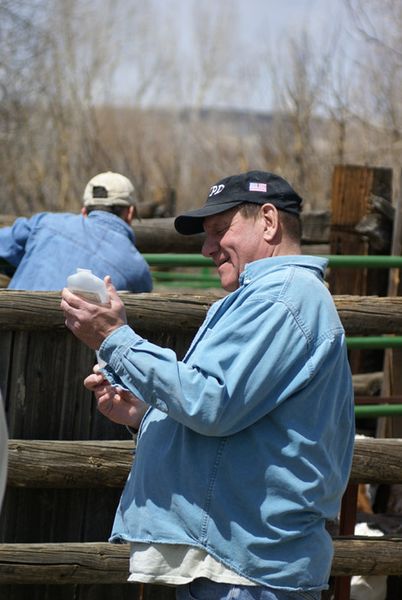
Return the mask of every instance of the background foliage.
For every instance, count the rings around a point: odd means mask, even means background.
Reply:
[[[279,47],[268,38],[252,45],[251,40],[241,39],[241,20],[230,2],[209,3],[189,2],[192,13],[187,21],[185,43],[177,37],[177,16],[156,0],[135,0],[0,0],[0,213],[25,216],[39,210],[79,210],[84,184],[96,173],[108,169],[122,172],[134,180],[146,216],[167,215],[175,210],[166,203],[167,194],[173,189],[177,200],[176,211],[201,204],[210,185],[219,178],[245,169],[259,168],[277,171],[290,180],[305,198],[305,209],[327,209],[333,165],[343,163],[400,168],[402,147],[402,5],[399,0],[345,0],[353,42],[346,51],[341,31],[335,23],[317,39],[308,28],[283,35]],[[257,81],[268,93],[258,112],[243,108]],[[120,57],[126,56],[126,72],[121,71]],[[117,77],[120,91],[117,98]]]

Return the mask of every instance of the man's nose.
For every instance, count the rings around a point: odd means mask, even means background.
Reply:
[[[210,238],[206,237],[203,243],[201,251],[203,255],[203,256],[208,257],[212,256],[213,253],[216,252],[217,246],[216,242],[213,242]]]

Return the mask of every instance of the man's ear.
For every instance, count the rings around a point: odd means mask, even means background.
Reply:
[[[136,216],[136,209],[134,205],[132,205],[128,207],[125,220],[126,220],[126,222],[130,224],[135,216]]]
[[[279,217],[277,208],[271,203],[265,203],[261,208],[262,216],[264,220],[264,237],[267,241],[272,242],[276,238],[280,228],[279,223]]]

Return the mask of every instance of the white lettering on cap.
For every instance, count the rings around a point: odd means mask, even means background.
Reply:
[[[208,196],[209,197],[219,194],[225,187],[224,183],[219,185],[215,185],[211,187],[210,192]]]

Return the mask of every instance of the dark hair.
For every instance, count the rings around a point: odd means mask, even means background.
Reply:
[[[282,210],[278,210],[280,222],[286,234],[291,240],[300,244],[302,232],[301,221],[299,216]],[[252,218],[256,219],[261,208],[261,204],[246,202],[239,205],[239,212],[247,218]]]
[[[283,211],[279,210],[278,212],[282,226],[285,231],[287,235],[291,240],[300,244],[302,235],[302,223],[300,217],[296,215]]]
[[[122,218],[123,211],[127,208],[127,206],[115,205],[91,205],[86,207],[87,214],[89,214],[93,211],[97,210],[111,213],[121,218]]]

